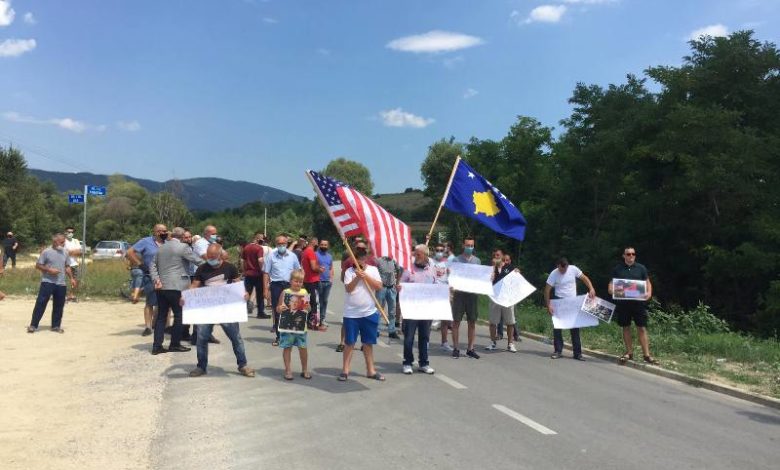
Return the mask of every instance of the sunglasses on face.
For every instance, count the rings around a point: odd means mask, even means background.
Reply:
[[[634,252],[630,252],[632,253],[624,253],[625,256],[636,256],[636,253]]]
[[[446,250],[442,249],[437,249],[434,251],[441,253],[442,253]]]

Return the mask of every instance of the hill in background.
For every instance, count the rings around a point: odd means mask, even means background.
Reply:
[[[271,187],[243,181],[236,181],[217,178],[197,178],[173,180],[162,182],[125,176],[126,179],[137,183],[150,192],[159,192],[165,190],[172,190],[180,195],[189,209],[195,211],[220,211],[225,209],[236,208],[252,202],[274,203],[291,200],[300,201],[307,198]],[[104,186],[108,185],[108,175],[100,175],[89,173],[72,173],[56,172],[34,169],[28,169],[29,173],[42,181],[53,182],[59,191],[71,191],[76,190],[83,191],[84,185],[93,185]]]

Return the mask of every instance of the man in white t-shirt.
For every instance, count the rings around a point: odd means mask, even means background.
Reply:
[[[595,297],[595,291],[590,280],[580,269],[573,265],[569,265],[568,258],[562,257],[556,263],[556,268],[550,274],[547,279],[544,293],[545,302],[550,316],[555,315],[550,300],[551,289],[555,289],[555,298],[560,298],[575,297],[577,293],[576,279],[580,279],[585,284],[588,289],[588,294],[591,298]],[[585,361],[582,357],[581,345],[579,328],[574,328],[570,330],[571,336],[574,359]],[[554,329],[554,352],[550,358],[557,359],[562,357],[563,345],[563,335],[561,329]]]
[[[79,263],[77,258],[82,254],[82,247],[80,241],[74,238],[75,228],[73,227],[67,227],[65,230],[66,239],[64,248],[68,253],[69,256],[68,261],[68,265],[71,269],[73,278],[78,279],[78,273]],[[67,301],[76,301],[75,289],[73,289],[68,291]]]
[[[383,287],[380,275],[377,267],[366,264],[367,256],[366,250],[361,250],[357,255],[358,266],[349,267],[344,274],[344,280],[346,295],[344,308],[343,323],[345,347],[343,353],[343,372],[338,376],[339,381],[346,381],[349,375],[352,354],[359,334],[362,343],[366,366],[367,377],[384,382],[385,377],[375,370],[373,355],[373,345],[377,343],[379,319],[379,313],[372,293],[377,291]]]

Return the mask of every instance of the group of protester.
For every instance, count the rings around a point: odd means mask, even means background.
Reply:
[[[308,295],[307,324],[317,331],[327,331],[328,300],[333,281],[334,265],[328,241],[302,236],[294,242],[284,235],[277,236],[272,247],[268,245],[262,232],[256,233],[252,241],[240,247],[239,267],[229,262],[216,227],[209,225],[196,237],[180,226],[169,231],[165,225],[157,224],[152,235],[136,242],[127,253],[137,302],[140,289],[145,295],[143,337],[154,333],[151,354],[191,351],[181,342],[188,340],[197,348],[197,367],[189,373],[193,378],[207,373],[209,343],[220,343],[212,334],[214,325],[197,325],[191,331],[182,322],[183,290],[243,282],[248,313],[252,314],[257,307],[257,318],[272,318],[273,345],[283,348],[284,378],[292,381],[291,352],[293,347],[299,347],[303,378],[309,379],[306,333],[279,332],[280,315],[291,308],[285,301],[286,295]],[[351,360],[358,338],[365,358],[367,377],[382,381],[386,378],[375,369],[373,347],[380,333],[380,308],[386,312],[388,337],[400,339],[396,329],[400,324],[404,348],[402,369],[404,374],[413,374],[415,334],[417,338],[418,372],[435,374],[429,362],[428,351],[432,327],[441,330],[441,348],[460,359],[460,326],[465,315],[467,327],[464,356],[479,360],[475,345],[478,294],[451,290],[452,321],[402,320],[398,299],[404,283],[447,284],[451,266],[455,263],[482,264],[475,252],[475,240],[469,237],[464,240],[462,252],[456,256],[451,245],[435,244],[432,258],[427,243],[414,246],[412,268],[404,270],[398,262],[387,257],[372,257],[365,239],[357,238],[342,259],[341,274],[346,293],[340,344],[336,350],[343,353],[342,371],[337,379],[347,381],[351,371]],[[82,245],[72,237],[73,228],[52,236],[52,245],[40,254],[35,267],[42,273],[41,284],[28,332],[35,333],[49,301],[53,299],[52,330],[60,333],[68,279],[73,289],[79,284],[75,277]],[[648,285],[645,295],[640,301],[616,301],[616,320],[622,328],[626,350],[621,362],[634,359],[630,323],[636,324],[644,361],[654,364],[659,362],[649,354],[646,302],[652,295],[647,269],[636,261],[636,249],[627,246],[623,253],[623,261],[612,271],[613,278],[644,280]],[[589,278],[565,258],[560,258],[547,280],[544,292],[545,304],[551,316],[555,314],[551,298],[576,297],[576,279],[582,280],[592,298],[596,292]],[[514,307],[505,307],[489,301],[490,342],[485,349],[494,352],[506,326],[507,351],[516,352],[517,331]],[[221,328],[232,344],[240,374],[251,377],[256,373],[248,364],[238,323],[221,323]],[[492,261],[494,284],[517,269],[508,253],[494,249]],[[573,358],[583,361],[579,329],[571,329]],[[553,360],[563,356],[563,333],[555,328]],[[163,344],[166,331],[171,333],[167,349]],[[265,315],[265,304],[270,306],[273,315]]]

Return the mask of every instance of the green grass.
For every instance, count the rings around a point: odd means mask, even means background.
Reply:
[[[651,351],[661,362],[662,367],[695,377],[723,382],[780,399],[780,343],[775,339],[762,339],[734,332],[676,332],[651,312],[649,331]],[[601,323],[596,327],[580,329],[583,347],[616,355],[624,353],[621,328],[613,322],[608,324]],[[546,310],[526,300],[516,307],[517,322],[521,330],[543,335],[551,339],[553,330],[551,320]],[[481,296],[479,304],[480,319],[487,320],[488,300]],[[635,337],[635,356],[641,354]],[[568,333],[563,336],[568,342]]]
[[[129,279],[129,272],[122,261],[105,260],[88,264],[86,277],[78,290],[78,297],[85,298],[116,299],[120,298],[119,292],[121,287],[126,287]],[[40,272],[33,268],[19,268],[14,270],[7,269],[0,279],[0,290],[11,295],[37,295],[40,282]]]

